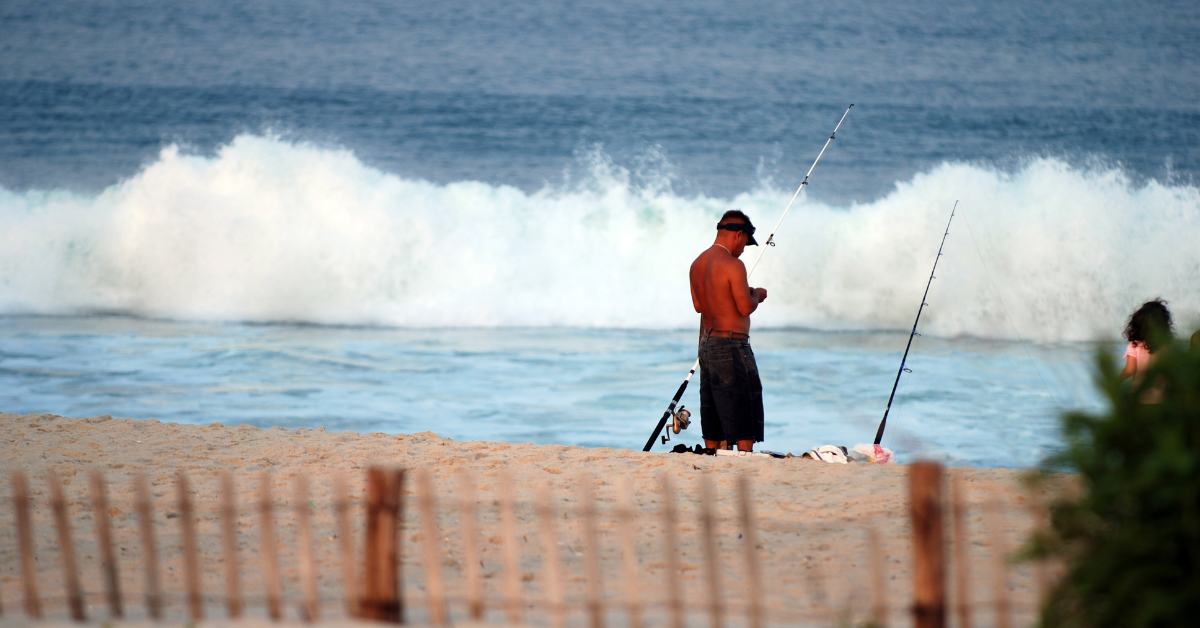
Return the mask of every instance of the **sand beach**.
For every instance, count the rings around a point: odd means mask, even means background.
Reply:
[[[648,623],[661,622],[665,609],[665,565],[660,477],[670,476],[679,513],[675,534],[682,591],[690,622],[701,625],[710,609],[698,521],[699,478],[706,473],[714,482],[722,600],[732,624],[743,623],[746,584],[736,488],[740,474],[750,477],[768,623],[779,625],[826,625],[864,621],[870,614],[868,530],[877,530],[881,541],[889,616],[895,625],[905,625],[912,595],[906,466],[863,463],[840,465],[796,458],[779,460],[639,452],[619,449],[454,441],[432,434],[337,433],[324,430],[185,425],[143,420],[0,414],[0,467],[27,473],[32,501],[39,586],[48,617],[66,617],[62,571],[46,489],[47,473],[55,472],[65,491],[89,618],[106,617],[88,489],[88,472],[99,468],[106,478],[123,595],[130,617],[142,616],[143,579],[132,488],[135,474],[146,474],[155,500],[154,522],[168,616],[182,620],[184,612],[176,474],[187,473],[195,506],[206,617],[222,618],[223,572],[218,508],[219,472],[227,469],[236,477],[241,585],[250,617],[264,615],[256,503],[262,474],[271,474],[286,618],[297,619],[299,597],[293,488],[299,475],[308,477],[322,619],[344,617],[340,559],[332,509],[333,476],[344,475],[353,503],[361,506],[367,466],[379,465],[431,470],[438,508],[439,543],[452,620],[465,617],[458,491],[464,469],[470,472],[477,491],[482,572],[490,618],[501,619],[501,562],[496,501],[499,484],[511,476],[515,493],[523,595],[529,623],[545,624],[543,546],[533,504],[536,487],[549,484],[558,514],[558,542],[569,621],[582,622],[585,591],[578,504],[580,482],[594,482],[597,503],[602,590],[615,624],[621,620],[628,582],[623,576],[613,513],[618,489],[627,481],[633,505],[640,590]],[[984,504],[999,501],[1005,549],[1015,549],[1031,528],[1028,497],[1019,483],[1020,471],[1001,469],[960,469],[969,506],[970,597],[980,624],[992,624],[994,546]],[[407,480],[402,530],[403,586],[407,617],[420,622],[425,616],[421,545],[423,538],[416,502],[417,483]],[[20,609],[20,574],[7,476],[0,488],[5,506],[0,514],[0,594],[11,622]],[[1032,567],[1017,564],[1007,576],[1016,626],[1029,624],[1035,587]],[[355,547],[361,547],[362,507],[354,515]]]

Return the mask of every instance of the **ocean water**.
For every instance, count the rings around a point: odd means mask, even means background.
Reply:
[[[1057,445],[1056,417],[1063,409],[1099,407],[1089,374],[1094,350],[1112,351],[1126,316],[1147,297],[1166,297],[1184,331],[1200,326],[1200,4],[1132,1],[1098,11],[1093,3],[688,3],[343,3],[12,2],[0,9],[0,410],[390,432],[433,431],[453,437],[639,448],[693,359],[697,320],[687,295],[686,265],[711,242],[714,218],[736,206],[769,231],[847,104],[854,107],[751,281],[772,291],[754,320],[753,341],[766,387],[768,449],[786,450],[869,441],[883,407],[952,204],[959,203],[885,441],[907,458],[932,457],[966,465],[1029,466]]]

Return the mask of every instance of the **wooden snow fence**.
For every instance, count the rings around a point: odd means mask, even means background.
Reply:
[[[428,469],[368,468],[363,491],[354,492],[347,476],[335,475],[323,506],[313,501],[307,476],[292,477],[290,499],[280,499],[276,479],[267,472],[257,477],[256,499],[241,499],[232,473],[219,473],[214,504],[198,502],[188,475],[178,472],[171,488],[155,493],[147,477],[134,474],[123,488],[133,509],[128,514],[115,507],[101,471],[89,474],[86,500],[69,501],[61,478],[51,473],[31,481],[22,471],[10,473],[11,546],[0,548],[0,574],[14,573],[0,589],[0,614],[16,611],[6,598],[20,597],[20,608],[31,619],[66,615],[79,622],[93,616],[201,619],[252,613],[280,621],[287,613],[309,623],[325,617],[352,617],[396,623],[416,622],[439,626],[465,621],[547,626],[705,628],[832,625],[1008,628],[1013,627],[1009,556],[1000,501],[989,497],[981,517],[990,538],[990,558],[971,559],[966,491],[959,475],[930,462],[909,466],[912,589],[909,603],[889,598],[889,564],[877,525],[860,521],[867,586],[854,602],[858,613],[822,608],[804,615],[770,608],[764,598],[824,597],[828,576],[819,566],[802,589],[764,578],[764,564],[772,558],[760,542],[750,477],[738,476],[730,491],[718,496],[712,473],[701,474],[689,519],[682,519],[678,497],[686,494],[664,473],[657,486],[636,491],[625,476],[616,478],[611,508],[598,507],[593,477],[578,477],[572,499],[555,500],[549,483],[531,487],[532,502],[517,503],[511,475],[490,477],[493,498],[480,500],[475,474],[459,471],[452,491],[443,496]],[[99,573],[97,592],[84,592],[77,544]],[[90,510],[91,535],[74,536],[72,507]],[[1053,579],[1046,565],[1034,565],[1037,599],[1043,599]],[[983,575],[990,580],[991,599],[971,599],[972,583]],[[635,496],[654,493],[652,511],[636,509]],[[1039,500],[1029,498],[1028,516],[1046,519]],[[61,581],[61,592],[40,590],[39,579]],[[40,529],[34,512],[41,495],[43,518],[54,530]],[[715,512],[718,506],[732,506],[734,515],[721,522]],[[159,538],[169,519],[178,536]],[[285,557],[293,576],[284,579],[281,562]],[[1036,615],[1036,603],[1025,609],[1027,621]],[[692,556],[680,544],[691,538]],[[459,575],[448,579],[447,566]]]

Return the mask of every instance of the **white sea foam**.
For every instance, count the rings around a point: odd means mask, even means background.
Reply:
[[[731,199],[677,196],[664,184],[646,184],[597,153],[584,180],[534,193],[473,181],[439,185],[382,172],[362,164],[352,153],[245,134],[210,157],[189,155],[171,146],[141,173],[96,195],[0,191],[0,313],[122,312],[168,318],[422,326],[548,326],[690,328],[698,323],[689,300],[686,273],[690,260],[712,242],[714,220],[728,208],[741,207],[754,218],[764,239],[792,193],[766,185]],[[901,183],[879,201],[842,208],[799,200],[751,282],[770,288],[770,298],[755,317],[755,325],[827,328],[907,328],[911,323],[951,205],[958,199],[963,213],[952,226],[922,328],[930,334],[1012,338],[1005,310],[1024,337],[1046,341],[1115,337],[1128,313],[1146,297],[1164,296],[1185,323],[1197,321],[1200,297],[1200,188],[1153,181],[1136,185],[1118,168],[1080,168],[1042,157],[1013,172],[949,162]]]

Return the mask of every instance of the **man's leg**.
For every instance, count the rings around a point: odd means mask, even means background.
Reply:
[[[753,446],[755,441],[751,439],[745,440],[737,440],[737,449],[740,451],[748,452],[753,450]]]

